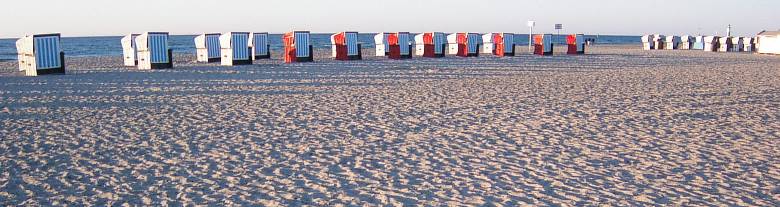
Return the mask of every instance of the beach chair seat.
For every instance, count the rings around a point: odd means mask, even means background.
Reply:
[[[284,57],[285,63],[304,62],[314,62],[313,47],[311,41],[311,35],[309,31],[292,31],[284,34],[282,38],[284,43],[285,49]]]
[[[144,70],[155,69],[166,69],[173,68],[173,51],[169,45],[169,34],[165,32],[148,32],[138,35],[135,40],[137,51],[138,65],[138,69]]]
[[[35,76],[49,74],[65,74],[65,58],[61,43],[61,38],[60,34],[37,34],[35,35],[29,35],[19,39],[16,43],[18,56],[19,69],[24,72],[26,76]]]
[[[220,42],[219,37],[220,39],[221,34],[215,33],[209,34],[203,34],[198,36],[194,39],[196,47],[197,62],[204,62],[208,63],[217,62],[221,62],[221,51]]]
[[[362,60],[362,45],[358,43],[358,32],[341,32],[331,36],[332,50],[332,57],[337,60],[343,60],[341,61],[352,60]]]

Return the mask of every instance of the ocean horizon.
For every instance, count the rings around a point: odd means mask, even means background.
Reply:
[[[120,42],[122,36],[89,36],[87,37],[63,37],[62,40],[63,49],[67,57],[84,57],[107,56],[122,56],[122,48]],[[195,46],[193,38],[198,35],[171,35],[170,40],[170,45],[174,52],[178,54],[195,54]],[[624,35],[585,35],[586,38],[596,39],[596,44],[637,44],[641,43],[640,36]],[[16,60],[17,56],[15,43],[17,39],[0,39],[0,61]],[[311,37],[312,43],[315,48],[327,48],[331,46],[330,39],[331,33],[313,33]],[[378,33],[361,33],[359,36],[359,42],[364,48],[369,47],[374,47],[374,42],[373,37]],[[283,45],[281,40],[282,34],[270,34],[270,42],[272,50],[281,50]],[[518,45],[528,45],[528,34],[515,34],[515,40]],[[562,34],[554,39],[555,44],[565,44],[565,34]]]

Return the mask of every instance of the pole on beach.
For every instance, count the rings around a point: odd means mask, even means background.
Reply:
[[[555,24],[555,28],[557,31],[557,37],[555,38],[556,42],[561,42],[560,39],[561,29],[563,29],[563,25],[561,24]]]
[[[530,30],[529,33],[529,43],[528,41],[529,54],[533,54],[533,44],[532,40],[533,34],[533,27],[535,26],[536,22],[531,20],[527,22],[529,23],[527,24]]]
[[[726,33],[727,37],[731,37],[731,34],[732,26],[730,23],[727,28],[727,32]]]

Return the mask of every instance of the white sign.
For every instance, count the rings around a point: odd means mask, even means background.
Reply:
[[[528,21],[528,27],[534,27],[536,23],[535,21]]]

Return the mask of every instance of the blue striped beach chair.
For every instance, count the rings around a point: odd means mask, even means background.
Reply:
[[[468,40],[467,42],[468,52],[468,56],[471,57],[478,57],[479,55],[482,43],[483,43],[481,34],[476,33],[468,33],[467,36]]]
[[[503,41],[504,52],[504,56],[515,56],[516,54],[516,45],[514,37],[514,33],[502,33],[503,38],[504,42]]]
[[[197,62],[209,62],[207,63],[216,62],[221,62],[221,57],[220,50],[221,50],[219,38],[222,35],[217,33],[210,34],[203,34],[198,36],[194,39],[196,47]]]
[[[126,36],[121,39],[121,44],[123,49],[124,63],[125,66],[135,67],[138,63],[137,55],[137,51],[135,39],[139,34],[131,34]]]
[[[252,49],[252,56],[253,60],[264,59],[270,59],[271,56],[270,51],[270,44],[268,40],[268,33],[264,32],[251,33],[249,42]]]
[[[252,65],[252,51],[249,46],[250,32],[229,32],[221,35],[219,39],[220,41],[219,43],[221,47],[221,64],[225,66],[242,65]]]
[[[148,32],[137,36],[135,40],[137,51],[138,65],[138,69],[144,70],[155,69],[166,69],[173,68],[173,51],[169,45],[169,34],[166,32]]]
[[[411,34],[408,32],[398,32],[397,35],[398,39],[398,43],[400,50],[400,55],[401,59],[411,59],[412,57],[412,49],[413,51],[412,39]]]
[[[26,76],[35,76],[47,74],[65,74],[64,53],[61,46],[61,39],[60,34],[38,34],[36,35],[29,35],[22,38],[17,41],[16,44],[18,52],[18,58],[20,71],[24,71]]]

